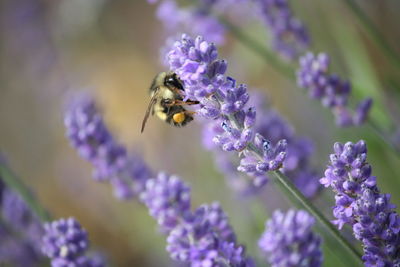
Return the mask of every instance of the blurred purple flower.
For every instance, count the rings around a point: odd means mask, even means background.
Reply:
[[[271,219],[266,222],[266,229],[259,241],[259,246],[267,255],[268,260],[272,267],[293,267],[297,266],[318,267],[322,265],[323,256],[320,246],[321,242],[321,238],[312,231],[312,227],[315,222],[314,218],[305,211],[301,210],[297,211],[293,210],[289,210],[286,214],[279,211],[275,211]]]
[[[168,243],[167,248],[172,258],[178,261],[188,262],[192,267],[203,266],[253,266],[253,262],[245,256],[245,250],[243,246],[236,246],[234,234],[227,221],[226,216],[217,203],[210,206],[204,205],[198,208],[194,213],[192,218],[186,220],[171,231],[167,239]],[[220,226],[224,226],[224,232],[229,231],[228,239],[221,234]],[[213,216],[219,216],[221,220],[215,220]],[[216,214],[215,208],[218,209]]]
[[[310,39],[307,30],[300,20],[295,18],[288,4],[287,0],[254,0],[258,8],[261,18],[263,19],[271,34],[272,44],[273,48],[285,58],[289,60],[293,60],[298,58],[298,56],[308,48],[310,44]]]
[[[330,154],[330,164],[325,172],[325,176],[319,180],[326,187],[331,187],[336,194],[336,204],[333,210],[333,214],[336,219],[333,223],[337,224],[340,230],[345,223],[352,226],[355,237],[362,242],[364,251],[363,259],[366,266],[398,266],[400,263],[400,217],[395,211],[395,205],[390,204],[390,194],[381,194],[376,182],[376,177],[372,175],[372,169],[366,160],[367,158],[367,149],[365,141],[360,141],[355,144],[348,142],[344,144],[339,143],[335,143],[334,148],[334,154]]]
[[[85,267],[99,267],[104,266],[104,262],[99,261],[98,257],[90,258],[84,255],[89,247],[89,243],[87,233],[74,218],[70,218],[66,219],[62,219],[44,224],[45,232],[42,241],[42,250],[45,255],[51,259],[51,266],[56,267],[80,266]]]
[[[272,36],[272,47],[285,58],[289,60],[296,59],[310,44],[308,33],[302,23],[294,17],[286,0],[255,0],[251,1],[245,0],[204,0],[190,7],[182,8],[178,6],[175,0],[165,0],[160,2],[157,11],[157,18],[163,22],[164,27],[171,32],[186,32],[196,36],[198,35],[202,36],[209,41],[218,44],[223,44],[225,40],[226,30],[224,26],[213,14],[221,15],[225,17],[230,17],[231,22],[239,21],[242,25],[244,21],[249,20],[249,13],[258,12],[261,18],[267,26]],[[147,1],[153,3],[158,1]]]
[[[299,86],[308,90],[311,98],[320,99],[323,105],[331,109],[336,119],[336,123],[338,126],[345,127],[360,125],[364,123],[367,118],[370,109],[372,105],[372,98],[367,98],[360,102],[357,107],[354,114],[348,109],[348,100],[351,93],[351,84],[347,81],[342,81],[337,75],[329,73],[330,58],[327,54],[321,53],[316,56],[310,52],[300,59],[300,68],[297,73],[297,82]]]
[[[126,149],[115,141],[105,124],[97,108],[93,99],[84,93],[76,95],[69,104],[65,113],[64,121],[68,137],[72,146],[77,149],[80,156],[90,162],[94,168],[93,175],[96,180],[110,182],[114,187],[115,195],[121,199],[129,199],[143,190],[145,182],[151,175],[150,169],[139,155],[132,156],[128,156]]]
[[[246,257],[244,247],[240,246],[236,243],[236,237],[234,232],[228,221],[228,218],[218,203],[202,206],[193,212],[191,211],[190,194],[190,188],[176,176],[169,176],[161,172],[157,178],[151,179],[146,183],[146,190],[141,194],[141,199],[148,208],[150,213],[157,221],[164,233],[168,235],[167,242],[167,250],[170,254],[172,259],[189,264],[194,267],[201,266],[253,266],[252,260]]]
[[[28,207],[19,195],[10,189],[4,186],[0,178],[0,191],[1,209],[0,236],[0,263],[5,263],[18,266],[36,266],[41,260],[42,256],[36,245],[40,240],[43,230],[42,226],[39,220]]]
[[[13,191],[9,189],[5,189],[2,193],[2,199],[1,203],[2,209],[2,218],[5,222],[9,224],[18,231],[25,231],[29,228],[35,225],[39,224],[39,221],[19,195],[18,195]]]
[[[227,65],[226,61],[218,59],[218,53],[214,44],[206,41],[200,36],[194,40],[187,35],[183,35],[180,41],[175,42],[174,46],[167,56],[171,70],[178,74],[185,85],[185,98],[199,101],[196,112],[201,116],[207,119],[205,123],[210,123],[212,127],[218,127],[213,124],[218,121],[220,129],[217,128],[218,132],[207,136],[224,151],[236,151],[244,156],[239,170],[247,173],[252,176],[262,172],[277,170],[281,168],[286,155],[286,141],[281,140],[273,144],[253,129],[256,121],[256,112],[254,107],[248,107],[249,96],[246,86],[242,84],[237,86],[235,80],[225,76]],[[266,181],[255,181],[256,186],[262,186]]]
[[[190,188],[185,184],[176,176],[169,176],[164,173],[159,173],[156,179],[149,179],[146,184],[145,191],[141,193],[140,198],[143,203],[148,207],[150,215],[156,219],[162,230],[167,232],[174,228],[178,224],[180,219],[186,216],[190,213]]]
[[[5,266],[24,266],[31,267],[38,266],[42,260],[42,255],[38,252],[36,248],[38,242],[34,243],[24,240],[22,240],[15,236],[10,235],[10,233],[5,230],[1,233],[0,242],[0,265]],[[0,228],[2,227],[0,224]]]
[[[183,8],[179,7],[175,0],[163,0],[158,5],[156,13],[157,18],[161,21],[167,31],[171,33],[178,32],[189,32],[195,35],[202,35],[207,37],[211,41],[218,44],[222,44],[225,40],[225,29],[223,25],[218,22],[218,20],[209,14],[207,5],[203,5],[196,7],[191,7]]]

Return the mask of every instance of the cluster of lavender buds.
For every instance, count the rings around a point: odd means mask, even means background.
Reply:
[[[258,93],[254,98],[259,102],[254,104],[261,115],[263,114],[262,119],[258,120],[255,126],[256,131],[264,136],[268,136],[270,142],[275,143],[283,139],[287,141],[287,152],[282,171],[289,177],[305,196],[311,198],[318,192],[319,186],[317,173],[310,164],[310,159],[314,151],[313,143],[309,138],[297,136],[292,126],[276,111],[271,108],[267,108],[265,97]]]
[[[362,242],[364,251],[363,259],[366,266],[400,266],[400,217],[395,211],[395,206],[390,203],[390,194],[381,194],[376,182],[376,177],[372,175],[372,170],[367,161],[367,149],[365,141],[360,141],[355,144],[350,142],[343,144],[339,143],[335,143],[334,148],[334,154],[330,154],[330,164],[325,172],[325,176],[319,180],[326,187],[331,187],[336,194],[336,204],[333,210],[333,214],[336,219],[334,223],[338,225],[339,229],[346,224],[352,226],[355,237]]]
[[[174,228],[179,222],[179,218],[185,217],[185,215],[190,213],[190,188],[185,184],[176,176],[170,176],[164,173],[159,173],[156,179],[150,179],[147,181],[145,191],[144,190],[140,196],[140,200],[149,208],[150,215],[155,218],[156,218],[159,225],[165,232],[167,232]]]
[[[261,18],[263,19],[271,34],[272,47],[284,58],[290,60],[298,59],[298,56],[308,48],[310,43],[310,39],[307,31],[304,25],[296,18],[294,16],[288,4],[287,0],[254,0],[260,13]]]
[[[51,265],[54,267],[78,266],[83,267],[101,267],[105,265],[102,259],[97,255],[91,258],[85,255],[89,245],[87,233],[74,218],[69,218],[67,219],[62,219],[44,224],[45,233],[42,239],[42,251],[47,257],[51,259]]]
[[[156,14],[158,19],[162,22],[165,28],[171,32],[188,32],[194,35],[199,35],[216,44],[222,44],[225,40],[225,27],[216,18],[211,15],[212,12],[219,15],[231,16],[237,19],[239,16],[241,21],[248,19],[248,14],[255,11],[260,14],[260,18],[264,21],[271,34],[272,47],[284,58],[290,60],[297,59],[299,55],[307,49],[310,42],[308,33],[304,26],[293,14],[286,0],[255,0],[251,1],[245,0],[226,0],[222,1],[214,0],[208,0],[198,1],[197,5],[185,8],[179,7],[175,0],[162,0],[159,4]],[[148,2],[153,4],[159,1],[148,0]]]
[[[195,35],[207,36],[213,43],[222,44],[225,40],[225,29],[222,24],[219,23],[217,19],[210,15],[206,4],[195,7],[187,7],[185,8],[179,7],[175,0],[163,0],[158,5],[156,13],[157,18],[162,22],[166,30],[172,33],[173,32],[181,31],[190,32]],[[148,1],[151,3],[155,3],[157,1]]]
[[[4,185],[0,178],[0,207],[1,211],[0,230],[0,265],[3,264],[15,266],[36,266],[42,260],[42,255],[37,245],[40,241],[43,230],[41,223],[38,219],[28,207],[21,197],[12,190]]]
[[[204,205],[191,212],[191,205],[190,188],[181,180],[175,176],[169,176],[164,173],[160,173],[157,178],[149,179],[146,184],[146,189],[141,195],[142,202],[148,207],[150,215],[156,219],[163,232],[168,235],[167,240],[167,250],[170,254],[171,258],[177,261],[186,263],[193,267],[212,266],[229,266],[242,267],[253,266],[253,261],[245,255],[245,251],[244,247],[237,244],[235,234],[229,223],[228,218],[218,203],[214,203],[210,205]]]
[[[254,126],[254,130],[264,136],[268,136],[269,141],[273,143],[277,143],[282,139],[287,140],[287,153],[286,158],[283,163],[283,167],[282,171],[289,177],[302,192],[308,198],[314,197],[320,187],[317,177],[317,173],[310,165],[310,159],[313,153],[313,142],[308,138],[296,136],[293,127],[273,109],[267,107],[267,103],[265,95],[261,92],[251,93],[251,103],[260,114],[263,114],[262,119],[258,119]],[[263,172],[255,173],[254,179],[251,183],[245,182],[248,180],[243,180],[240,176],[235,165],[237,160],[226,153],[221,153],[220,150],[216,150],[216,145],[210,141],[214,135],[221,134],[223,130],[219,127],[221,120],[215,120],[214,122],[206,124],[203,130],[203,143],[206,148],[214,152],[217,164],[219,168],[225,175],[233,188],[245,194],[254,192],[268,181],[268,174]]]
[[[282,168],[286,155],[286,140],[280,140],[273,144],[259,133],[255,132],[254,127],[256,120],[256,112],[254,107],[248,106],[249,96],[246,85],[242,84],[237,86],[233,78],[224,76],[227,69],[227,61],[218,59],[218,53],[214,44],[206,41],[200,36],[194,40],[185,33],[180,40],[176,42],[167,57],[171,70],[178,74],[185,85],[185,99],[196,100],[200,102],[196,110],[199,115],[207,119],[208,123],[213,123],[215,119],[220,119],[219,129],[220,133],[211,137],[212,141],[225,151],[235,151],[243,155],[238,170],[253,176]],[[253,180],[257,184],[263,182]]]
[[[267,255],[268,260],[272,267],[293,267],[297,266],[318,267],[322,265],[323,258],[320,246],[321,242],[321,238],[312,231],[312,227],[315,222],[314,218],[305,211],[301,210],[297,211],[293,210],[289,210],[286,214],[279,211],[275,211],[271,219],[266,222],[266,229],[259,241],[259,246]]]
[[[335,117],[337,125],[342,127],[357,126],[363,124],[367,118],[370,109],[372,105],[372,98],[367,98],[361,101],[357,106],[353,115],[348,106],[348,102],[351,91],[351,84],[347,81],[341,80],[339,76],[329,73],[330,58],[327,54],[321,53],[316,56],[310,52],[300,58],[300,67],[297,73],[297,82],[299,86],[308,90],[310,97],[321,100],[323,105],[331,109]]]
[[[109,181],[114,187],[114,191],[116,196],[121,199],[129,199],[142,191],[146,180],[151,176],[151,171],[139,156],[128,155],[126,148],[117,143],[106,126],[97,108],[93,99],[89,96],[83,93],[75,96],[69,104],[65,113],[64,121],[68,137],[72,146],[77,149],[79,155],[92,164],[94,168],[93,175],[96,180],[101,181]]]

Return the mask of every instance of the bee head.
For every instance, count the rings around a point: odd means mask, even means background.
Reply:
[[[164,80],[164,84],[168,87],[172,87],[177,88],[181,90],[185,90],[183,88],[182,82],[178,77],[176,73],[171,72],[167,74]]]

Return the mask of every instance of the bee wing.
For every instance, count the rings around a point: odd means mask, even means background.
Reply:
[[[157,102],[158,92],[160,90],[157,90],[153,95],[148,106],[146,113],[143,120],[141,129],[141,133],[143,133],[146,123],[150,114],[150,113],[153,109],[154,104]]]

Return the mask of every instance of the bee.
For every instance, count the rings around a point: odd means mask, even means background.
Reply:
[[[179,78],[175,72],[160,72],[154,79],[150,87],[149,91],[151,99],[142,123],[141,133],[143,132],[150,113],[153,115],[156,114],[161,119],[174,126],[179,127],[185,126],[188,123],[193,120],[194,112],[186,110],[183,106],[186,105],[194,105],[199,104],[199,102],[190,100],[184,101],[184,88],[183,83]]]

